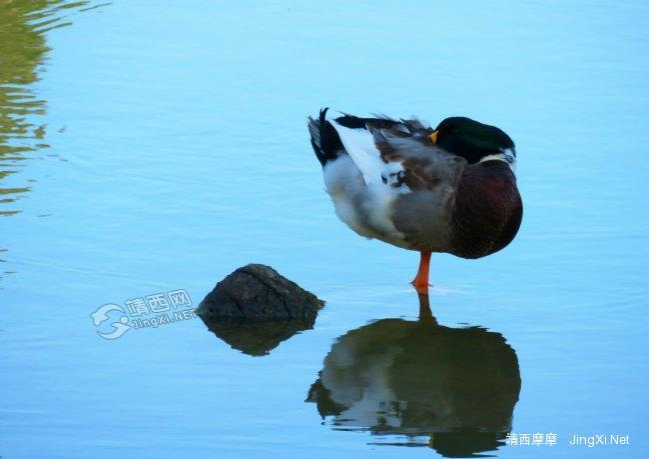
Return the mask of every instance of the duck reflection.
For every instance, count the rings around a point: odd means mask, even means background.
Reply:
[[[408,442],[389,444],[417,445],[416,436],[428,436],[427,444],[445,457],[470,457],[482,452],[493,450],[504,444],[504,438],[511,429],[513,409],[518,399],[521,383],[516,353],[506,342],[502,335],[478,327],[454,328],[439,325],[431,313],[427,294],[420,294],[420,316],[418,321],[383,319],[349,332],[338,339],[325,359],[319,379],[312,385],[306,401],[316,403],[321,417],[332,416],[335,429],[369,429],[373,434],[407,436]]]

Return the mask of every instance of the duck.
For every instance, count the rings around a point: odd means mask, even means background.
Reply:
[[[417,291],[425,291],[429,286],[430,259],[432,253],[447,253],[466,259],[477,259],[496,253],[510,244],[518,232],[522,221],[523,205],[516,181],[516,148],[514,142],[502,129],[462,116],[448,117],[433,128],[416,118],[397,119],[382,115],[360,117],[343,113],[337,117],[327,117],[329,108],[323,108],[316,117],[308,117],[308,128],[312,147],[322,167],[325,189],[331,198],[338,218],[359,235],[369,239],[376,239],[400,248],[420,252],[420,259],[417,274],[411,283]]]

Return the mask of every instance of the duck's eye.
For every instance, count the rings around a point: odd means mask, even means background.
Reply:
[[[457,127],[455,127],[451,129],[450,133],[453,134],[458,134],[460,131],[461,130]]]

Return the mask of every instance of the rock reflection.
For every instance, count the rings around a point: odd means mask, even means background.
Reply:
[[[46,102],[34,93],[32,86],[39,78],[39,72],[49,50],[46,41],[46,32],[56,28],[67,26],[71,23],[65,20],[66,12],[88,9],[89,1],[37,0],[6,0],[0,2],[0,216],[15,215],[19,210],[9,207],[24,193],[31,190],[24,182],[12,187],[3,184],[8,177],[20,171],[25,160],[31,158],[38,150],[50,147],[45,140],[47,127],[42,118],[46,109]]]
[[[312,385],[306,401],[316,403],[321,417],[333,416],[334,429],[368,429],[375,435],[405,437],[406,441],[377,443],[406,446],[427,445],[446,457],[470,457],[482,452],[494,450],[503,445],[505,436],[511,429],[513,410],[518,398],[521,384],[517,356],[501,335],[478,327],[454,328],[439,325],[430,312],[427,295],[420,295],[420,317],[418,321],[383,319],[349,332],[337,340],[325,360],[319,379]]]
[[[300,319],[269,321],[260,322],[243,319],[223,319],[216,321],[209,321],[201,317],[211,332],[233,348],[251,356],[263,356],[267,355],[280,344],[300,332],[313,328],[314,320],[304,320]]]

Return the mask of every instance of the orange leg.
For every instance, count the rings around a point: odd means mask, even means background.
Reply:
[[[411,282],[417,291],[427,291],[429,284],[429,269],[431,254],[431,252],[420,252],[420,262],[418,271],[415,279]]]

